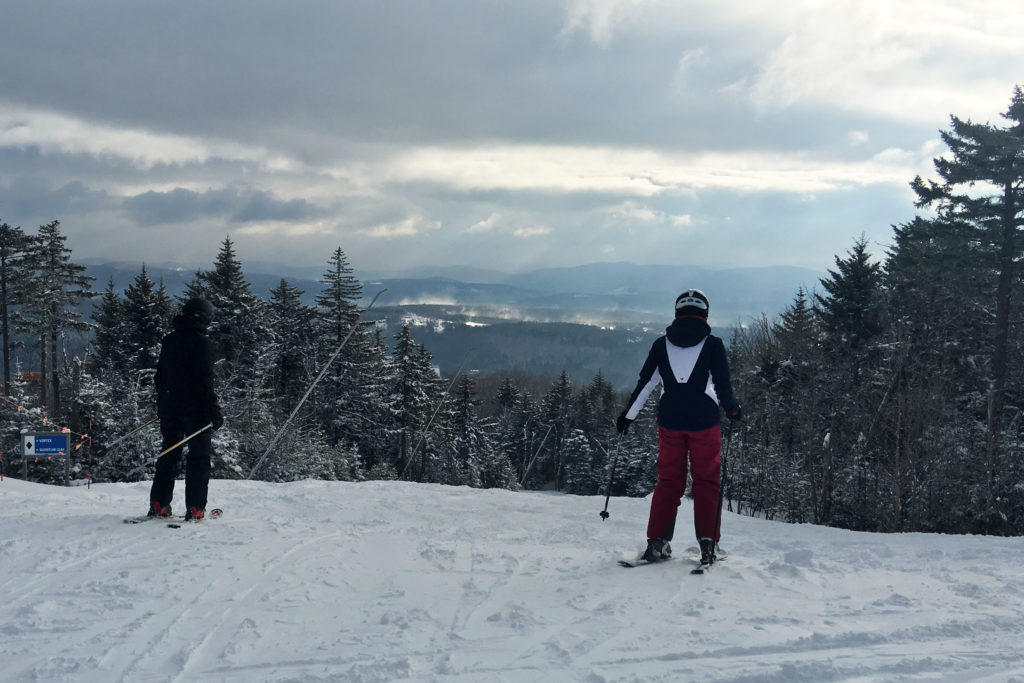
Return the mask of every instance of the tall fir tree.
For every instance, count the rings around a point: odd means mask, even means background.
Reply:
[[[318,389],[321,421],[327,428],[331,444],[358,442],[360,438],[359,433],[372,418],[366,414],[371,408],[362,400],[363,396],[378,390],[366,383],[375,376],[368,365],[374,355],[370,349],[364,325],[356,325],[360,315],[359,303],[362,293],[362,286],[354,276],[344,251],[338,246],[328,260],[328,267],[320,279],[323,288],[316,298],[316,312],[324,361],[340,349],[327,376]]]
[[[303,291],[292,285],[285,279],[281,279],[279,285],[270,290],[269,327],[273,348],[273,373],[274,393],[281,408],[285,414],[290,413],[301,398],[316,373],[316,340],[315,311],[302,302]]]
[[[861,237],[847,253],[846,258],[835,257],[836,270],[829,270],[829,277],[821,279],[820,282],[826,293],[815,297],[818,313],[830,344],[835,348],[859,349],[883,330],[882,268],[879,264],[872,261],[867,249],[867,238]]]
[[[934,207],[939,218],[949,223],[964,224],[977,231],[979,239],[992,256],[995,291],[995,308],[991,326],[991,354],[988,371],[987,435],[984,462],[986,484],[983,529],[997,530],[1004,527],[1005,511],[999,509],[1000,490],[1003,485],[1001,433],[1009,413],[1006,409],[1011,353],[1010,331],[1014,296],[1020,287],[1019,261],[1024,251],[1021,234],[1024,224],[1024,108],[1024,90],[1018,85],[1013,91],[1009,107],[1001,116],[1009,125],[1000,127],[987,123],[981,124],[951,116],[951,127],[939,133],[951,153],[935,159],[934,164],[941,181],[925,181],[918,176],[912,183],[919,207]]]
[[[127,364],[126,318],[124,303],[116,291],[112,276],[92,313],[94,332],[91,348],[92,371],[103,380],[107,380],[124,369]]]
[[[50,223],[40,226],[30,256],[36,275],[31,284],[26,303],[27,327],[39,340],[41,382],[41,401],[51,416],[58,416],[61,411],[61,368],[58,343],[61,332],[67,330],[85,331],[90,325],[82,321],[78,305],[92,297],[91,287],[92,277],[85,275],[86,268],[71,261],[71,251],[66,245],[66,236],[62,234],[59,220]]]
[[[172,303],[162,284],[158,285],[151,281],[144,264],[140,272],[125,292],[125,299],[123,307],[126,329],[124,342],[127,346],[126,351],[134,367],[140,370],[155,370],[160,351],[160,341],[168,329]]]
[[[3,368],[3,386],[4,396],[11,396],[11,356],[14,321],[11,316],[15,308],[23,302],[30,278],[31,269],[29,259],[32,248],[32,238],[24,233],[20,227],[12,227],[4,222],[0,222],[0,344],[2,344]]]
[[[429,375],[429,359],[425,350],[413,339],[410,327],[406,323],[399,332],[392,352],[393,376],[391,387],[393,419],[392,428],[396,435],[392,461],[398,474],[410,472],[415,479],[423,481],[427,473],[422,465],[425,458],[417,449],[423,447],[426,436],[424,432],[434,400],[434,377]]]
[[[186,297],[203,296],[213,305],[215,312],[214,321],[209,330],[209,335],[217,356],[224,359],[224,374],[237,383],[244,383],[244,374],[252,369],[252,364],[258,354],[256,349],[267,340],[262,322],[267,304],[252,292],[230,238],[225,237],[211,271],[200,271],[186,289]]]

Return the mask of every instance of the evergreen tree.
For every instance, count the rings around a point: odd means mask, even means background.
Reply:
[[[359,432],[368,424],[367,406],[363,398],[367,393],[379,392],[378,388],[365,383],[374,375],[369,365],[375,355],[369,348],[364,326],[355,326],[361,312],[358,305],[363,289],[356,279],[343,250],[339,247],[332,254],[326,271],[320,281],[324,288],[316,299],[316,310],[325,360],[339,348],[342,348],[318,390],[322,424],[327,426],[332,444],[343,442],[355,443],[360,440]]]
[[[141,270],[125,293],[125,301],[123,307],[124,322],[126,327],[124,340],[127,346],[126,353],[134,367],[140,370],[155,370],[160,351],[161,340],[168,330],[168,325],[172,304],[162,285],[158,286],[150,279],[143,264]]]
[[[859,349],[883,330],[882,304],[883,300],[881,287],[882,275],[881,265],[871,262],[866,239],[862,236],[848,252],[847,258],[835,257],[836,270],[829,270],[829,277],[820,281],[826,295],[814,295],[818,306],[817,312],[833,348]]]
[[[340,344],[351,329],[359,314],[358,302],[362,295],[362,286],[354,276],[353,271],[343,250],[339,246],[329,259],[329,268],[320,281],[326,287],[317,298],[318,313],[327,334],[334,342],[335,347]]]
[[[581,495],[594,495],[599,493],[604,482],[603,469],[603,459],[595,459],[592,454],[588,438],[582,429],[573,429],[568,435],[563,445],[564,469],[564,490],[569,493]]]
[[[61,367],[58,356],[58,341],[61,330],[85,330],[90,326],[82,321],[77,305],[91,297],[91,277],[84,275],[86,268],[71,261],[71,250],[65,246],[66,238],[60,231],[60,223],[56,220],[40,227],[29,258],[37,276],[31,282],[26,303],[26,328],[39,338],[41,385],[41,401],[51,416],[58,416],[61,410],[60,379]]]
[[[250,370],[257,355],[257,348],[266,342],[266,337],[262,324],[266,307],[266,303],[253,294],[243,272],[242,263],[237,259],[231,238],[225,238],[214,264],[213,270],[198,272],[195,280],[187,287],[186,298],[201,296],[207,299],[215,308],[215,317],[209,331],[209,336],[217,357],[225,359],[223,374],[237,384],[245,381],[244,376]]]
[[[396,472],[400,474],[409,471],[417,481],[425,481],[428,473],[426,463],[430,446],[425,430],[435,399],[436,376],[430,366],[430,357],[427,351],[413,340],[409,326],[405,324],[396,337],[396,343],[392,352],[393,374],[391,389],[393,417],[391,423],[397,436],[393,458]]]
[[[1014,295],[1020,285],[1020,275],[1017,264],[1022,254],[1021,230],[1024,226],[1024,165],[1020,162],[1024,153],[1024,90],[1019,85],[1014,89],[1008,110],[1001,115],[1010,125],[1001,128],[988,123],[980,124],[951,116],[951,128],[940,133],[951,154],[934,159],[935,168],[941,180],[924,182],[919,176],[912,183],[919,207],[935,207],[939,218],[950,223],[967,225],[977,231],[979,240],[993,256],[993,278],[995,282],[995,311],[991,326],[992,343],[988,374],[987,434],[984,467],[986,475],[985,508],[985,528],[997,529],[1003,526],[1005,512],[998,510],[1002,452],[1000,437],[1005,418],[1011,344],[1010,331]]]
[[[0,341],[2,345],[4,396],[11,396],[11,358],[13,323],[11,314],[13,307],[22,303],[27,284],[30,280],[31,269],[28,262],[33,240],[23,232],[20,227],[12,227],[0,221]]]
[[[498,409],[495,428],[495,437],[496,447],[503,459],[513,466],[513,477],[517,487],[523,485],[529,464],[539,446],[542,436],[539,408],[530,393],[518,387],[511,378],[505,377],[495,399],[495,404]]]
[[[538,456],[529,473],[528,482],[533,482],[532,486],[524,483],[527,488],[542,487],[550,484],[557,490],[561,490],[562,479],[565,462],[564,441],[576,426],[575,413],[574,389],[567,372],[563,370],[550,388],[543,401],[543,423],[545,430],[544,448]]]
[[[316,367],[315,310],[302,303],[303,291],[289,284],[287,280],[281,279],[279,285],[270,291],[269,321],[268,325],[273,346],[273,384],[274,392],[285,414],[290,413],[298,402],[317,373]]]
[[[112,276],[92,314],[92,319],[95,331],[92,342],[92,371],[102,379],[107,379],[119,372],[126,366],[126,321],[123,301],[116,292]]]

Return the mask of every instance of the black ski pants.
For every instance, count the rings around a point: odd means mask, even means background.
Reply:
[[[211,452],[212,432],[208,429],[190,439],[187,443],[168,452],[157,459],[150,499],[166,507],[171,504],[176,477],[179,473],[183,450],[187,449],[185,468],[185,501],[187,507],[202,510],[206,508],[211,467]],[[161,418],[160,426],[163,442],[162,450],[169,448],[205,425],[203,421],[171,417]]]

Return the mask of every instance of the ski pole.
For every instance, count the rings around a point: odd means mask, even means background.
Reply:
[[[269,455],[273,448],[284,434],[295,416],[315,387],[327,373],[331,365],[344,347],[358,326],[364,315],[372,308],[379,296],[388,290],[384,289],[376,294],[366,309],[362,310],[354,321],[348,333],[340,344],[327,361],[321,371],[307,390],[270,443],[261,457],[253,467],[245,479],[250,480]]]
[[[204,426],[175,444],[167,448],[160,453],[158,457],[160,457],[181,446],[208,429],[213,428],[213,423],[209,422]]]
[[[611,488],[613,483],[619,455],[621,448],[622,437],[620,436],[617,441],[615,452],[612,461],[611,471],[608,484],[606,490],[606,498],[604,510],[601,511],[600,515],[603,521],[607,519],[610,515],[607,510],[609,504]],[[607,456],[607,451],[602,447],[606,454]]]
[[[106,446],[108,451],[114,447],[117,444],[159,420],[159,418],[154,418],[118,438]]]
[[[725,484],[726,486],[726,463],[728,454],[733,438],[733,427],[731,423],[728,428],[728,437],[726,441],[726,445],[722,453],[721,462],[720,491],[715,525],[713,528],[713,532],[717,537],[719,533],[719,528],[721,521]]]

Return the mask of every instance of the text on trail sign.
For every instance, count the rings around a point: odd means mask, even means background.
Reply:
[[[23,454],[26,456],[37,455],[58,455],[65,454],[69,451],[68,434],[22,434],[22,440]]]

